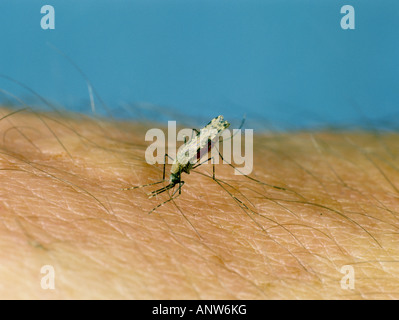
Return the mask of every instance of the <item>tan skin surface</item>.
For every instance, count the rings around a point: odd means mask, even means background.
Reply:
[[[52,114],[34,114],[26,110],[10,115],[14,110],[1,109],[0,128],[0,298],[121,298],[144,299],[314,299],[362,299],[399,298],[399,219],[398,134],[344,133],[320,132],[256,136],[254,143],[254,170],[249,177],[233,175],[233,168],[225,164],[216,165],[216,181],[211,179],[212,165],[205,165],[189,175],[183,174],[184,186],[180,197],[148,214],[151,209],[170,196],[166,193],[149,200],[146,194],[159,186],[123,191],[123,187],[158,181],[162,175],[162,165],[148,165],[144,159],[144,151],[150,143],[144,141],[145,131],[152,126],[110,122]],[[55,273],[55,290],[41,289],[41,268],[45,265],[53,265]],[[351,265],[355,272],[355,288],[349,291],[341,288],[341,267]]]

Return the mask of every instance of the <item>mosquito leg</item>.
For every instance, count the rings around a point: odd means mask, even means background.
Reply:
[[[169,202],[174,198],[169,198],[169,199],[161,203],[148,212],[148,214],[150,214],[160,207]]]
[[[180,181],[178,190],[179,192],[179,196],[181,193],[181,189],[185,182],[184,181]],[[173,196],[176,192],[176,190],[172,196],[173,198]]]
[[[253,181],[265,186],[279,190],[281,190],[293,193],[297,195],[299,197],[305,200],[305,198],[300,194],[294,190],[289,189],[284,187],[272,185],[251,177],[252,176],[247,175],[243,173],[231,163],[227,162],[222,155],[218,149],[216,148],[220,157],[221,157],[222,161],[227,164],[238,172],[246,178]]]
[[[209,161],[210,160],[212,160],[213,169],[212,178],[214,180],[216,180],[215,175],[215,168],[214,157],[211,157],[207,159],[207,160],[200,163],[194,166],[192,169],[198,168],[201,165]]]
[[[170,160],[174,161],[174,159],[166,153],[165,153],[165,160],[166,160],[166,157],[168,157]],[[165,161],[165,162],[167,162]]]
[[[198,164],[196,164],[196,165],[191,168],[194,169],[200,166],[205,163],[206,163],[210,160],[215,160],[213,159],[215,158],[211,157],[206,160]],[[214,163],[213,164],[214,166]]]
[[[166,166],[167,158],[171,159],[173,161],[175,160],[171,157],[166,153],[165,152],[164,158],[163,173],[163,180],[165,180],[166,174],[165,170]]]
[[[211,163],[213,164],[213,177],[212,175],[214,181],[215,179],[216,181],[215,177],[215,163]]]
[[[173,160],[169,155],[165,153],[164,159],[163,172],[162,180],[154,183],[152,183],[136,186],[124,188],[120,189],[123,190],[133,190],[139,188],[155,185],[161,183],[165,181],[165,174],[166,161],[167,157],[168,157]]]
[[[125,188],[120,189],[122,190],[131,190],[144,187],[155,185],[160,183],[164,182],[164,178],[163,180],[156,182],[142,185],[129,187]]]
[[[171,201],[175,199],[179,196],[181,195],[181,189],[184,184],[184,181],[181,181],[179,184],[179,188],[174,191],[171,197],[167,200],[161,203],[152,209],[148,214],[150,214],[160,207]],[[177,192],[178,190],[179,192],[175,197],[175,195]]]
[[[163,178],[161,179],[165,180],[165,174],[166,160],[168,156],[165,152],[164,158],[163,173]]]

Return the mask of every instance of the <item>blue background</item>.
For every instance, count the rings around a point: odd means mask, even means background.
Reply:
[[[270,129],[314,128],[319,126],[350,127],[363,125],[384,128],[395,128],[399,118],[399,1],[276,0],[120,0],[0,0],[0,73],[23,83],[47,99],[68,110],[91,113],[88,90],[84,77],[76,69],[54,46],[71,58],[86,75],[109,109],[108,114],[99,99],[95,100],[98,114],[121,118],[148,117],[152,119],[194,119],[201,123],[219,114],[238,121],[246,112],[249,124]],[[0,87],[31,103],[42,104],[32,93],[2,77]],[[356,30],[344,30],[340,28],[341,7],[346,4],[354,5],[356,16]],[[41,7],[47,3],[55,7],[55,30],[41,30]],[[4,102],[13,99],[2,94]]]

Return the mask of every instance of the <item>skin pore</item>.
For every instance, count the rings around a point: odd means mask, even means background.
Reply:
[[[216,181],[212,179],[212,165],[205,165],[182,177],[185,183],[180,196],[148,215],[149,210],[170,197],[166,192],[150,200],[146,194],[159,186],[125,191],[121,188],[159,181],[162,176],[162,165],[147,165],[143,154],[150,143],[143,140],[147,129],[160,125],[107,121],[81,116],[1,108],[0,117],[0,298],[79,299],[326,299],[399,299],[399,269],[399,205],[398,134],[365,132],[311,132],[254,134],[254,170],[248,177],[234,175],[232,167],[226,164],[216,164]],[[53,266],[55,290],[42,289],[42,266]],[[341,287],[341,280],[346,274],[344,265],[354,271],[354,289]]]

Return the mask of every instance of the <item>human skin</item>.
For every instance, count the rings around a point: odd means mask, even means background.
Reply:
[[[122,188],[158,181],[162,176],[162,166],[146,164],[144,154],[149,143],[143,139],[147,130],[160,124],[142,124],[92,119],[79,115],[65,115],[1,108],[0,117],[0,298],[45,299],[345,299],[399,299],[399,239],[398,235],[399,185],[397,133],[378,134],[367,132],[311,132],[256,134],[254,140],[254,171],[248,176],[236,176],[232,167],[227,164],[216,164],[216,180],[212,179],[212,166],[208,164],[182,176],[185,184],[179,197],[148,214],[151,209],[169,198],[167,192],[149,200],[147,194],[161,185],[126,191]],[[54,289],[43,289],[41,283],[47,272],[41,273],[43,265],[54,267]],[[354,289],[341,286],[345,265],[354,270]]]

